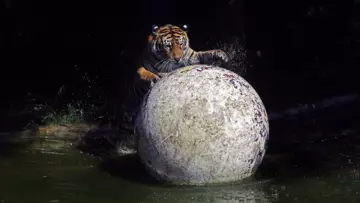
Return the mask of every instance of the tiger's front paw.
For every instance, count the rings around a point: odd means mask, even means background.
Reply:
[[[140,67],[137,71],[138,74],[142,80],[148,81],[152,81],[160,79],[159,76],[158,76],[155,74],[147,70],[143,67]]]
[[[220,50],[216,50],[216,56],[219,61],[220,59],[222,63],[227,63],[229,60],[229,58],[227,54],[223,51],[219,49]]]

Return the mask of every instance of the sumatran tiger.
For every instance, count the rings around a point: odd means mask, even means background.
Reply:
[[[165,73],[167,73],[179,68],[196,64],[206,64],[211,65],[220,62],[228,62],[228,55],[223,51],[218,49],[205,51],[195,51],[190,47],[187,32],[187,25],[182,26],[182,28],[169,24],[162,26],[153,26],[152,33],[148,36],[147,45],[144,50],[142,57],[141,62],[138,66],[137,72],[142,80],[153,81]]]
[[[149,35],[142,53],[136,65],[137,73],[133,81],[126,85],[127,86],[125,95],[128,99],[125,112],[122,116],[121,126],[125,127],[130,130],[133,126],[135,117],[140,109],[140,105],[144,96],[155,82],[164,75],[172,71],[189,65],[202,64],[207,64],[209,65],[228,62],[228,55],[223,51],[218,49],[205,51],[194,51],[189,45],[189,39],[187,33],[187,27],[185,24],[182,28],[169,24],[162,26],[153,26],[151,35]]]

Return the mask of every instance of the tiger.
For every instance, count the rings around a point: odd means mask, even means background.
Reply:
[[[141,103],[143,98],[152,86],[161,78],[167,74],[175,70],[186,66],[198,64],[205,64],[209,65],[227,63],[229,60],[228,55],[223,51],[219,49],[204,51],[196,51],[191,48],[189,44],[188,29],[188,25],[184,25],[181,27],[168,24],[162,26],[152,25],[152,33],[145,40],[145,45],[140,53],[135,65],[138,74],[134,73],[135,77],[130,77],[134,80],[128,84],[126,97],[130,97],[127,103],[124,107],[126,110],[122,113],[120,121],[121,128],[131,130],[132,132],[135,119],[140,109]]]
[[[188,26],[184,25],[181,27],[170,24],[167,24],[162,26],[152,25],[152,32],[148,37],[147,42],[142,54],[141,64],[138,65],[137,72],[139,76],[142,80],[153,82],[156,81],[168,73],[180,68],[191,65],[200,64],[204,64],[213,65],[219,63],[227,63],[229,59],[226,53],[219,49],[203,51],[196,51],[191,48],[189,44],[188,30]]]

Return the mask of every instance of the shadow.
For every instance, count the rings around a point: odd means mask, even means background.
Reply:
[[[135,145],[133,139],[132,141],[133,136],[130,132],[122,131],[115,128],[108,127],[102,126],[98,126],[98,127],[91,129],[82,137],[80,139],[77,145],[77,148],[85,153],[87,153],[96,156],[102,157],[106,157],[110,155],[117,150],[118,146],[126,147],[130,149],[133,149]]]
[[[147,172],[145,168],[137,154],[128,154],[130,155],[126,155],[113,158],[108,158],[101,162],[98,166],[99,170],[105,172],[109,173],[111,176],[120,177],[126,180],[143,184],[152,185],[158,185],[158,186],[162,184],[163,183],[157,180],[149,174]]]
[[[132,182],[136,182],[146,184],[160,185],[161,183],[151,176],[147,172],[138,155],[133,153],[119,156],[118,153],[119,148],[135,149],[135,143],[133,134],[128,131],[123,130],[121,131],[115,128],[103,127],[100,126],[94,129],[89,130],[81,139],[78,143],[77,148],[84,152],[101,158],[102,162],[98,165],[98,169],[111,175],[111,176],[120,177],[124,179]]]

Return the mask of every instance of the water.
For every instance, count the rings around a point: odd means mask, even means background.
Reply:
[[[200,187],[173,187],[156,184],[144,172],[135,155],[129,155],[121,158],[115,157],[104,160],[99,158],[82,153],[66,142],[41,136],[19,136],[14,140],[0,141],[0,203],[11,203],[30,202],[43,203],[60,202],[73,203],[116,203],[120,202],[133,203],[190,203],[194,202],[205,203],[233,203],[237,202],[256,203],[272,202],[277,203],[291,203],[295,202],[308,203],[317,203],[360,202],[360,171],[357,166],[360,153],[360,148],[354,143],[359,131],[355,130],[347,130],[330,135],[313,135],[314,139],[309,141],[302,140],[301,144],[294,142],[289,147],[293,150],[284,150],[288,153],[268,154],[258,172],[254,177],[237,184]]]

